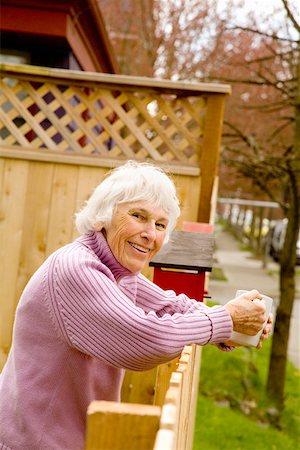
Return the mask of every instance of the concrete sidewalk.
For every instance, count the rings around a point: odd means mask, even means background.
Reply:
[[[217,225],[214,233],[216,245],[214,254],[215,260],[213,267],[221,270],[226,278],[226,281],[213,279],[216,277],[210,277],[208,285],[208,295],[216,302],[223,304],[235,297],[236,290],[241,289],[256,289],[262,293],[273,298],[274,302],[273,314],[275,315],[276,310],[279,300],[279,265],[270,259],[265,270],[262,266],[262,261],[254,258],[251,252],[240,250],[240,243],[228,232],[224,231],[221,227]],[[290,333],[288,351],[289,360],[300,370],[300,282],[300,275],[297,275],[296,281],[297,291],[291,321]]]

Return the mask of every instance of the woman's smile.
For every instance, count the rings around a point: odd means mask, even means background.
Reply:
[[[141,246],[141,245],[128,241],[129,244],[135,249],[143,253],[147,253],[150,252],[150,248],[146,248]]]

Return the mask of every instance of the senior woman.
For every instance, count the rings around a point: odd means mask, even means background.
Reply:
[[[261,295],[254,290],[222,306],[210,308],[182,294],[177,295],[172,291],[163,291],[140,273],[166,241],[174,228],[180,212],[174,184],[164,172],[155,166],[142,163],[129,162],[110,173],[96,189],[81,211],[76,216],[76,224],[81,236],[72,243],[56,251],[46,260],[29,281],[17,307],[11,351],[0,379],[0,448],[7,450],[74,450],[84,448],[86,413],[89,404],[93,399],[119,401],[125,369],[143,371],[168,361],[180,354],[186,344],[195,343],[200,345],[213,344],[224,350],[230,350],[229,342],[232,330],[255,335],[264,323],[264,308]],[[263,339],[267,337],[270,326],[264,329]]]

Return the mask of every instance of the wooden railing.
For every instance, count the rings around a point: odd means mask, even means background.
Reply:
[[[193,445],[194,428],[198,391],[201,347],[193,345],[185,347],[178,362],[174,360],[171,364],[158,367],[154,389],[156,394],[153,405],[97,401],[92,402],[88,410],[87,419],[86,450],[191,450]],[[143,389],[142,383],[139,389]]]
[[[222,220],[236,237],[250,247],[254,252],[263,257],[263,262],[265,266],[268,258],[269,243],[270,234],[272,227],[272,221],[283,218],[281,209],[278,203],[269,201],[263,201],[234,198],[219,198],[217,201],[218,204],[217,209],[219,218]]]

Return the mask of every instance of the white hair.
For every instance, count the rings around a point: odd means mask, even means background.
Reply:
[[[96,224],[98,230],[101,226],[104,228],[109,226],[116,206],[121,203],[140,201],[148,201],[153,202],[155,206],[162,208],[168,215],[168,220],[167,233],[165,241],[166,243],[171,232],[175,228],[177,220],[180,214],[179,201],[177,197],[175,185],[169,176],[160,168],[147,163],[139,163],[135,161],[128,161],[127,163],[111,171],[101,183],[96,188],[81,210],[75,216],[75,224],[80,234],[85,234],[96,230]]]

